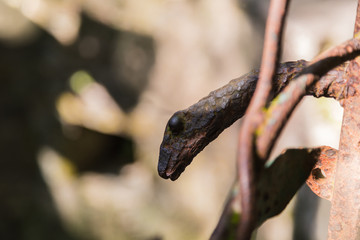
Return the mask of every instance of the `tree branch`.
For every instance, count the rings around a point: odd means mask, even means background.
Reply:
[[[337,150],[327,146],[307,149],[288,149],[281,154],[268,166],[262,166],[259,172],[255,192],[256,198],[254,202],[254,227],[251,232],[269,218],[281,213],[298,190],[306,180],[314,178],[315,171],[312,170],[321,168],[318,160],[324,161],[324,159],[336,159]],[[245,209],[239,209],[241,200],[237,191],[238,186],[234,185],[231,191],[231,194],[226,203],[221,218],[210,239],[212,240],[233,239],[237,230],[238,224],[242,225],[242,213]]]

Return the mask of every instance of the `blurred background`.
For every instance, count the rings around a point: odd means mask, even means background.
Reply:
[[[157,175],[158,152],[166,122],[173,112],[186,108],[227,82],[259,66],[268,1],[258,0],[67,0],[0,0],[0,162],[0,239],[29,240],[57,239],[61,240],[100,239],[105,240],[208,239],[220,216],[227,194],[234,179],[235,154],[239,121],[228,129],[199,155],[176,182],[164,180]],[[285,33],[282,61],[303,59],[310,60],[322,51],[352,37],[356,8],[356,0],[292,0]],[[328,145],[338,148],[342,109],[335,100],[307,98],[303,99],[277,144],[273,156],[286,147]],[[285,239],[326,239],[329,203],[318,199],[305,186],[281,215],[266,222],[259,230],[257,236],[258,240]]]

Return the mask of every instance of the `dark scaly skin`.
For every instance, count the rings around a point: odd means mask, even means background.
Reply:
[[[249,73],[231,81],[226,85],[212,92],[206,97],[202,99],[197,103],[184,110],[176,112],[170,119],[166,127],[163,140],[160,149],[158,168],[158,172],[160,176],[166,179],[176,180],[184,170],[191,162],[193,158],[221,133],[221,132],[243,116],[254,92],[258,78],[259,70],[254,70]],[[303,60],[293,62],[288,62],[280,64],[277,72],[273,90],[272,97],[283,89],[285,85],[307,66],[307,62]]]

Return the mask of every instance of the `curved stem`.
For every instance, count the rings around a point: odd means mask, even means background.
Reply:
[[[266,27],[263,56],[262,61],[258,84],[254,95],[246,112],[246,116],[245,118],[239,134],[238,161],[238,179],[240,188],[242,212],[241,221],[237,233],[237,239],[250,239],[253,228],[256,221],[253,211],[254,197],[254,181],[255,175],[253,153],[253,134],[260,119],[259,114],[261,115],[261,109],[265,106],[271,90],[272,84],[272,79],[274,75],[278,59],[280,49],[281,37],[288,1],[286,0],[272,0],[270,4],[269,12]]]

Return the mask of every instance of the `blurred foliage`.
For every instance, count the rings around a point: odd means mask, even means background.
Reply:
[[[37,162],[38,152],[44,146],[48,146],[60,153],[73,163],[69,166],[73,175],[90,171],[117,174],[121,166],[134,161],[134,143],[130,137],[114,133],[110,135],[79,126],[66,124],[60,120],[56,107],[57,97],[66,92],[76,91],[77,96],[81,90],[79,84],[84,87],[85,82],[74,82],[72,75],[78,73],[78,69],[85,69],[90,72],[113,94],[123,99],[117,103],[125,109],[129,109],[136,105],[137,100],[146,83],[148,71],[153,61],[152,42],[150,38],[127,32],[112,29],[85,16],[81,16],[82,27],[71,45],[64,45],[42,30],[28,22],[34,32],[29,35],[37,35],[26,41],[13,41],[9,38],[0,44],[0,74],[2,81],[0,108],[2,113],[1,124],[1,156],[2,162],[0,186],[1,197],[0,214],[0,239],[91,239],[95,237],[93,233],[87,229],[80,231],[73,226],[67,227],[71,232],[65,231],[61,222],[67,219],[60,219],[57,211],[59,207],[53,201],[57,201],[45,185]],[[17,12],[1,4],[1,11],[8,11],[15,15],[8,14],[9,18],[3,21],[7,23],[12,19],[24,21]],[[24,8],[30,4],[40,4],[40,1],[23,1]],[[126,81],[141,82],[141,87],[128,85]],[[138,51],[134,54],[144,54],[134,60],[132,51]],[[134,70],[132,61],[143,61],[136,65]],[[122,65],[121,70],[115,69],[118,63]],[[70,22],[65,26],[71,26],[75,22]],[[85,76],[85,80],[89,83],[90,78]],[[54,1],[54,4],[67,2]],[[16,4],[15,0],[7,3]],[[131,39],[131,47],[127,39]]]

